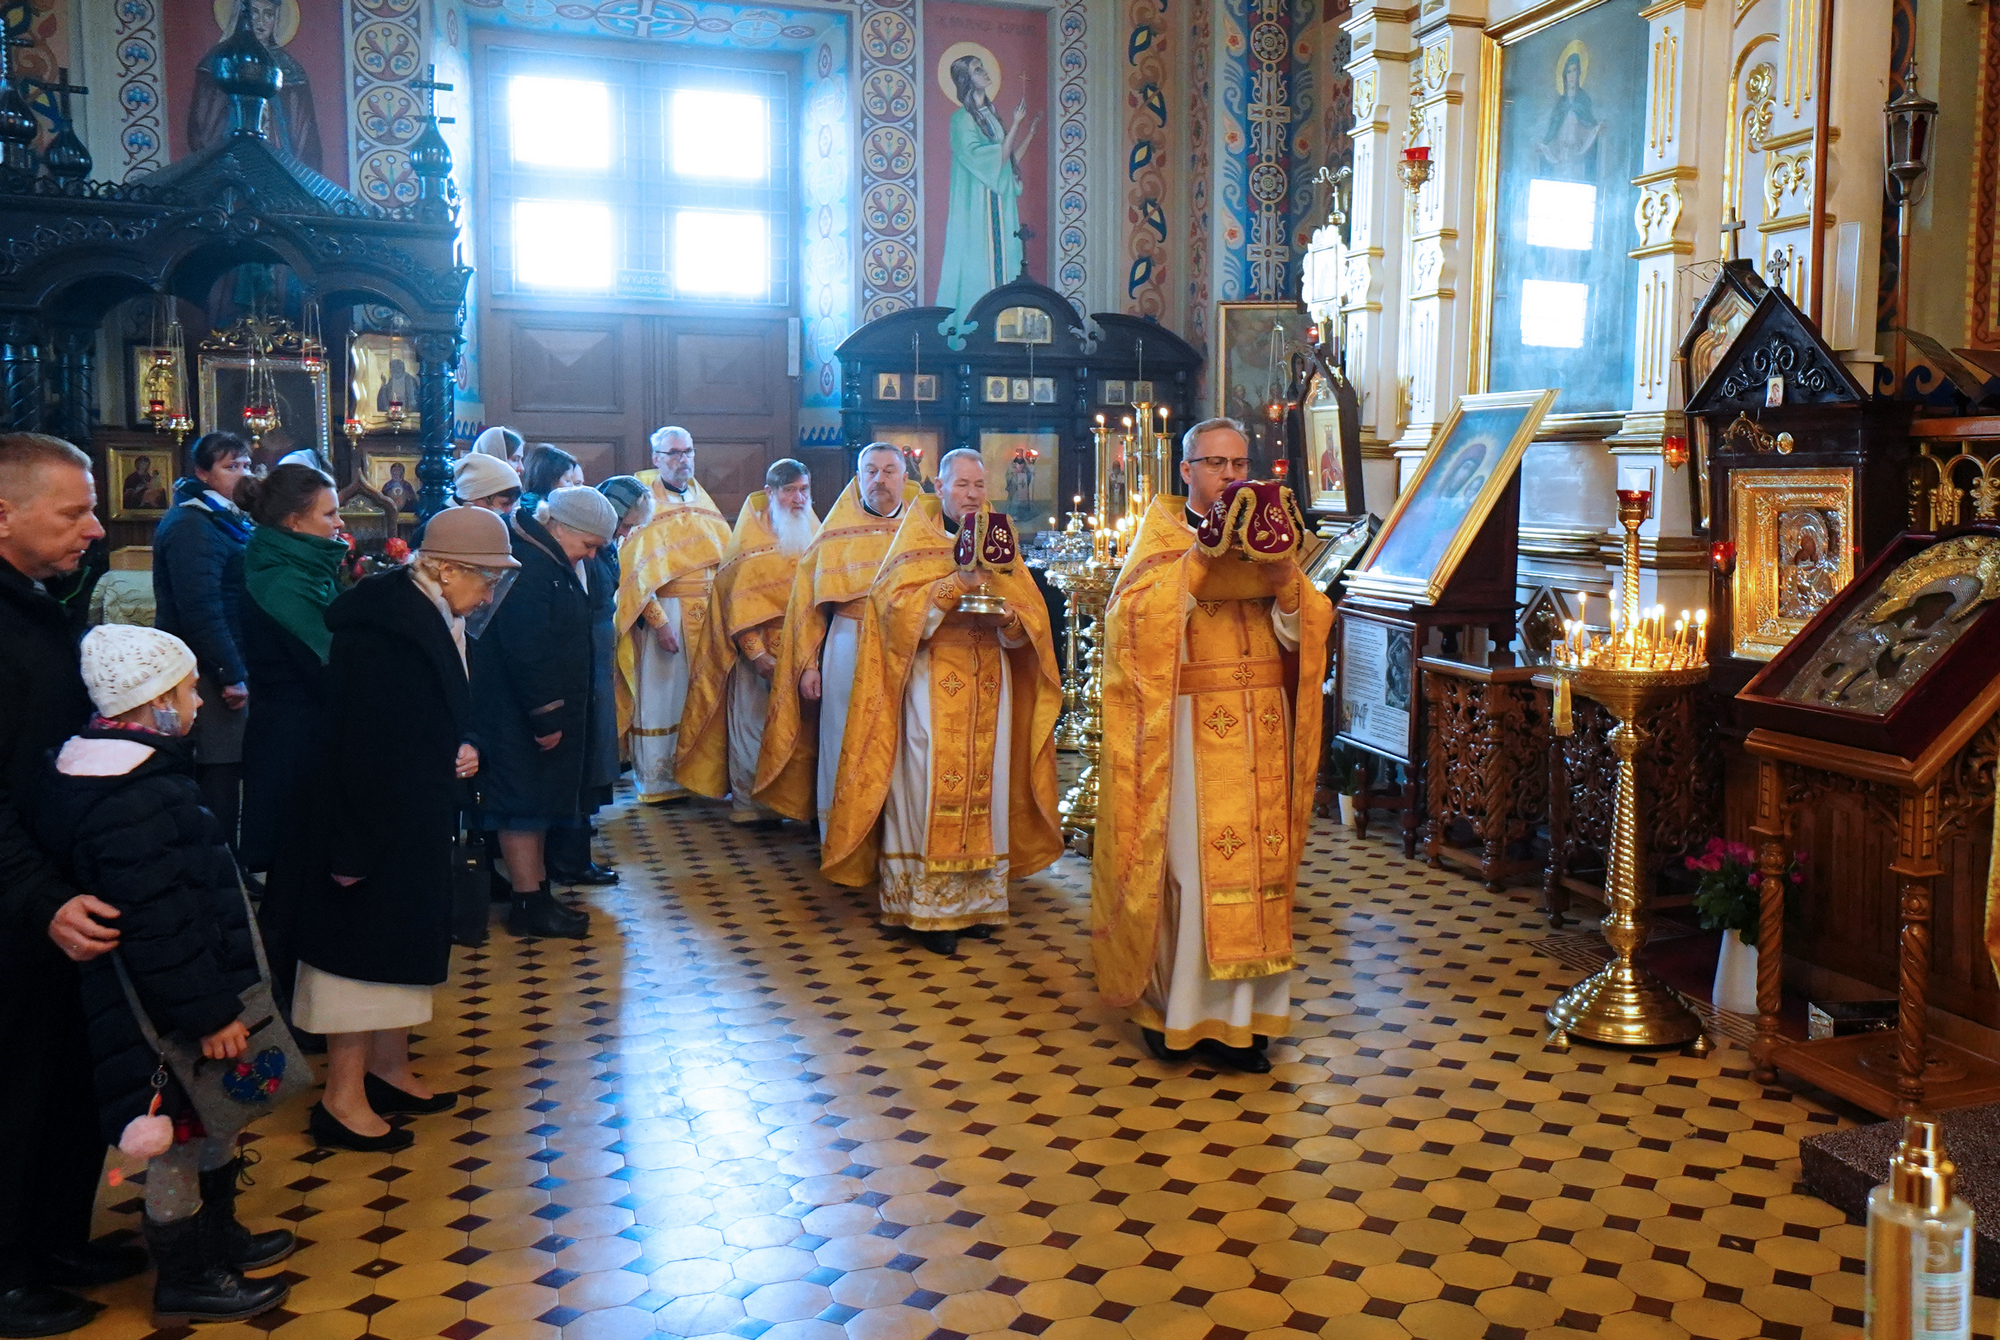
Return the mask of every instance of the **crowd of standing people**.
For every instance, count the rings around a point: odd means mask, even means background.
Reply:
[[[0,1336],[56,1334],[86,1323],[94,1308],[66,1290],[136,1274],[147,1254],[88,1241],[94,1186],[107,1143],[148,1164],[144,1226],[161,1322],[242,1319],[277,1305],[287,1286],[250,1275],[293,1250],[289,1232],[253,1232],[235,1220],[236,1134],[280,1097],[313,1082],[302,1048],[326,1052],[325,1083],[307,1128],[322,1148],[393,1152],[416,1138],[402,1118],[456,1108],[412,1067],[409,1030],[431,1019],[431,990],[447,978],[466,847],[485,833],[508,930],[523,937],[589,935],[590,915],[556,891],[618,880],[592,849],[592,818],[628,766],[639,801],[663,808],[713,796],[747,829],[797,822],[817,832],[829,879],[879,889],[880,919],[941,956],[1007,927],[1010,885],[1061,855],[1053,735],[1062,696],[1049,613],[972,449],[946,453],[927,491],[898,447],[870,442],[822,521],[802,462],[776,461],[731,524],[696,479],[696,443],[684,428],[654,433],[651,470],[587,485],[573,455],[491,428],[455,463],[452,504],[422,522],[410,561],[353,581],[334,481],[303,461],[253,475],[246,443],[220,432],[199,439],[153,546],[158,626],[79,627],[62,588],[102,532],[89,458],[53,437],[0,435],[0,1022],[25,1044],[0,1120],[0,1269]],[[1130,1008],[1154,1054],[1257,1070],[1289,1014],[1290,897],[1311,787],[1318,711],[1293,712],[1301,684],[1315,686],[1327,604],[1284,550],[1253,554],[1230,518],[1277,500],[1250,494],[1242,426],[1215,419],[1188,430],[1181,469],[1190,497],[1156,501],[1106,615],[1112,640],[1127,606],[1131,652],[1106,688],[1107,718],[1143,720],[1137,755],[1108,751],[1093,930],[1108,999]]]

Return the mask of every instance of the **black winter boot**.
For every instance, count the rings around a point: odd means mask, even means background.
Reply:
[[[508,928],[511,933],[522,938],[552,937],[583,938],[587,935],[589,923],[587,914],[562,906],[551,894],[549,881],[544,880],[536,891],[531,893],[514,892],[510,905]]]
[[[143,1231],[157,1268],[154,1301],[155,1324],[163,1327],[179,1323],[237,1321],[260,1315],[278,1305],[288,1294],[291,1286],[280,1278],[249,1280],[213,1254],[209,1240],[213,1235],[199,1215],[167,1223],[144,1222]]]
[[[297,1247],[296,1235],[284,1229],[253,1233],[236,1218],[234,1204],[248,1164],[240,1154],[222,1167],[199,1174],[202,1205],[199,1216],[212,1236],[209,1255],[240,1272],[264,1268],[287,1258]]]

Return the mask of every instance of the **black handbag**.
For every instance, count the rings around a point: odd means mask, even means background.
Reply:
[[[475,948],[484,946],[487,940],[491,909],[489,861],[486,836],[476,822],[477,796],[474,792],[468,805],[461,809],[454,849],[451,926],[453,944]]]

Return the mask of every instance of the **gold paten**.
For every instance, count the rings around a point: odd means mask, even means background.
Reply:
[[[1769,661],[1854,577],[1854,476],[1849,468],[1804,470],[1737,470],[1729,476],[1731,528],[1738,550],[1732,579],[1732,654],[1740,659]]]

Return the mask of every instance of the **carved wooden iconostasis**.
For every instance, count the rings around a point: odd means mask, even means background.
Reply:
[[[285,451],[315,449],[346,478],[365,473],[369,451],[399,458],[395,488],[410,514],[442,505],[448,489],[452,383],[460,341],[460,306],[469,272],[455,261],[456,207],[449,190],[450,157],[432,118],[420,114],[413,150],[418,189],[411,203],[387,210],[363,203],[281,147],[268,109],[282,84],[283,63],[260,42],[246,6],[236,28],[208,54],[204,77],[228,111],[227,133],[172,165],[121,184],[90,180],[90,156],[33,152],[34,124],[0,116],[0,235],[11,239],[0,261],[0,428],[46,431],[87,447],[97,462],[111,547],[145,546],[184,466],[176,439],[219,428],[258,437],[266,466]],[[100,365],[100,350],[116,362],[109,376]]]

